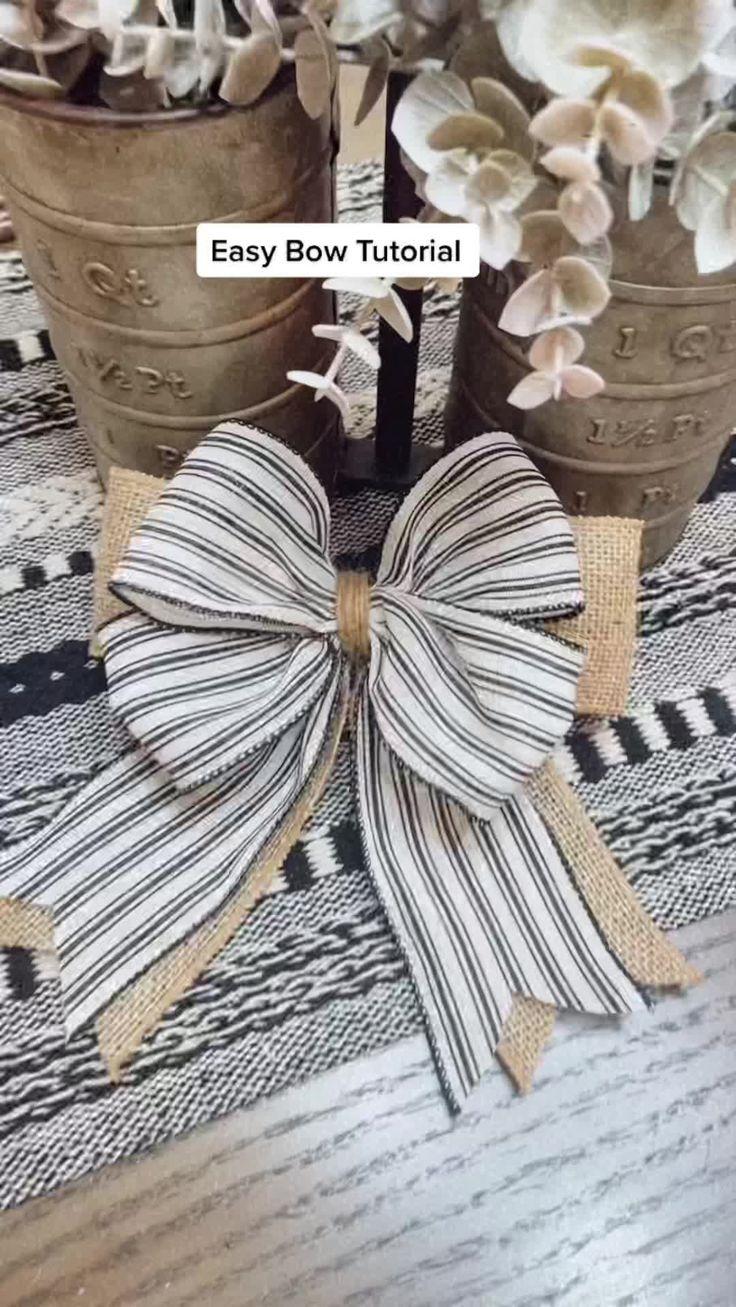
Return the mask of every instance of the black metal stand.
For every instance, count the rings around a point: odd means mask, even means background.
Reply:
[[[379,326],[379,349],[381,361],[377,385],[377,420],[374,440],[349,442],[340,477],[341,488],[346,491],[369,485],[387,488],[402,488],[416,481],[436,457],[436,453],[422,446],[412,446],[412,431],[422,314],[422,291],[398,291],[408,311],[413,327],[413,339],[406,343],[381,319]],[[392,71],[387,79],[383,216],[384,222],[396,222],[405,217],[415,217],[421,207],[412,179],[403,167],[398,143],[390,128],[396,106],[411,78],[407,73]]]

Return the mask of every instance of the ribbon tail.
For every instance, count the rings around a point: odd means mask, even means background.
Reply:
[[[527,792],[553,838],[573,880],[609,946],[638,985],[679,989],[701,982],[702,976],[652,921],[576,795],[553,762],[549,762],[531,778]],[[519,1090],[528,1092],[555,1020],[555,1009],[534,999],[516,998],[496,1053]]]
[[[172,1005],[180,999],[233,937],[281,867],[292,846],[296,843],[315,809],[329,779],[347,715],[349,698],[347,682],[339,693],[320,755],[297,799],[253,863],[239,890],[226,901],[222,908],[195,930],[176,948],[164,955],[104,1008],[96,1018],[99,1051],[112,1079],[118,1079],[122,1069]]]
[[[368,864],[393,929],[406,958],[424,1013],[430,1042],[449,1104],[456,1111],[492,1063],[517,994],[552,1006],[600,1014],[617,1014],[644,1007],[644,997],[610,951],[590,916],[544,824],[527,797],[522,794],[504,803],[490,821],[480,821],[409,773],[381,740],[364,690],[358,732],[358,781],[362,831]]]
[[[527,792],[532,803],[553,837],[573,880],[609,946],[638,985],[680,989],[700,982],[702,977],[651,919],[581,802],[554,762],[550,761],[531,778]]]
[[[334,735],[346,712],[345,674],[339,673],[322,701],[275,740],[255,751],[241,766],[218,782],[182,794],[151,756],[140,749],[122,757],[92,780],[41,833],[13,852],[0,866],[0,891],[9,898],[42,906],[53,913],[66,1026],[70,1034],[88,1021],[155,963],[215,915],[248,883],[265,850],[274,848],[285,828],[295,840],[298,832],[290,819],[296,805],[304,821],[311,808],[302,802],[316,775],[322,779],[327,750],[336,748]]]

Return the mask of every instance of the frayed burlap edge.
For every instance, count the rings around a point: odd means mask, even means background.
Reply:
[[[559,619],[545,623],[549,631],[583,647],[587,653],[578,686],[576,712],[581,715],[614,716],[624,713],[627,704],[637,640],[637,599],[643,522],[631,519],[605,517],[572,519],[571,523],[576,540],[586,609],[579,617]]]
[[[702,977],[652,921],[583,806],[554,763],[547,763],[531,778],[526,791],[568,863],[577,886],[608,945],[635,982],[643,986],[682,989],[700,982]],[[519,1091],[527,1093],[555,1022],[555,1009],[532,998],[516,997],[496,1053]]]
[[[610,716],[620,715],[626,708],[636,650],[638,581],[643,523],[630,518],[575,518],[571,524],[575,535],[586,607],[582,616],[557,620],[545,624],[548,630],[586,649],[586,656],[578,687],[575,709],[579,715]],[[533,1077],[555,1024],[555,1009],[534,999],[516,996],[496,1054],[518,1089],[525,1094],[531,1088]],[[596,842],[591,861],[598,869],[594,880],[604,877],[612,864],[619,884],[638,902],[573,791],[563,782],[569,819],[566,832],[558,832],[541,806],[536,805],[574,867],[580,852],[580,838],[572,839],[573,831],[592,830]],[[532,792],[543,783],[538,776],[532,783]],[[568,834],[569,849],[559,834]],[[648,980],[641,983],[665,983]]]
[[[114,466],[110,472],[109,486],[102,517],[99,546],[94,577],[91,649],[93,656],[100,658],[102,651],[96,634],[105,624],[129,611],[126,605],[109,590],[109,582],[121,560],[132,535],[138,528],[166,485],[166,481],[149,475]]]
[[[505,1068],[516,1088],[522,1093],[528,1093],[532,1087],[534,1075],[555,1024],[556,1010],[553,1006],[525,996],[516,995],[510,1013],[503,1027],[502,1038],[496,1049],[496,1056]]]
[[[40,951],[54,951],[53,917],[50,910],[39,905],[11,898],[1,898],[0,903],[0,947],[5,948],[19,947]]]
[[[548,762],[533,777],[527,787],[527,793],[570,865],[574,879],[607,943],[637,984],[662,987],[684,988],[703,979],[651,919],[577,796],[554,763]]]
[[[348,710],[349,699],[347,685],[341,691],[340,702],[333,716],[329,738],[323,749],[322,757],[298,802],[264,849],[241,891],[215,916],[196,930],[176,948],[152,965],[102,1011],[97,1020],[98,1046],[112,1080],[119,1079],[123,1066],[137,1051],[146,1036],[154,1031],[170,1006],[180,999],[235,934],[279,870],[318,802],[332,769]]]

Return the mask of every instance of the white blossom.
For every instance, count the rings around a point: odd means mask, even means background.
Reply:
[[[602,377],[592,369],[577,362],[584,350],[584,342],[582,336],[572,328],[563,326],[546,332],[535,340],[529,352],[528,358],[533,370],[518,383],[509,396],[509,403],[521,409],[535,408],[551,399],[558,400],[566,396],[573,398],[589,398],[602,390],[605,384]]]

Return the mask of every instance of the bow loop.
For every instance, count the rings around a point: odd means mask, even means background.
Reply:
[[[179,627],[242,630],[262,627],[264,622],[282,630],[322,634],[335,628],[335,572],[329,560],[329,509],[323,489],[300,456],[264,433],[235,424],[224,424],[203,440],[166,489],[131,542],[111,584],[115,594],[156,621]]]
[[[136,613],[113,622],[105,631],[105,656],[110,705],[141,744],[156,757],[180,790],[192,789],[226,773],[302,718],[316,700],[328,693],[338,673],[338,657],[331,643],[325,639],[303,639],[267,631],[185,631],[165,628]]]
[[[473,815],[488,819],[545,759],[572,721],[577,683],[582,661],[581,651],[534,630],[486,614],[448,610],[431,613],[411,596],[381,585],[373,594],[381,613],[375,624],[382,634],[373,643],[369,679],[369,695],[379,731],[392,752],[422,780],[458,801]]]
[[[389,531],[374,588],[365,573],[335,573],[328,558],[329,512],[324,493],[299,457],[262,432],[225,425],[210,435],[188,460],[133,539],[115,579],[117,591],[144,611],[109,626],[104,636],[111,705],[182,790],[196,787],[227,771],[299,718],[333,684],[340,658],[369,663],[368,688],[378,728],[391,751],[420,778],[461,803],[473,815],[488,819],[548,755],[572,720],[581,653],[518,621],[519,613],[573,610],[581,595],[573,537],[556,497],[510,437],[482,436],[443,458],[406,498]]]
[[[372,650],[369,691],[378,729],[394,754],[421,779],[462,804],[471,814],[487,820],[545,759],[572,721],[582,654],[521,622],[521,618],[576,612],[583,600],[573,535],[557,497],[510,436],[499,433],[475,438],[438,462],[408,495],[391,524],[382,553],[374,594],[376,639]]]
[[[575,544],[568,521],[554,492],[513,439],[503,432],[473,438],[434,465],[408,495],[389,527],[377,576],[377,585],[412,595],[416,600],[487,613],[536,617],[580,611],[583,599]]]
[[[186,462],[133,537],[112,584],[117,594],[139,611],[110,624],[102,631],[111,707],[183,792],[223,775],[304,717],[316,700],[333,690],[339,660],[332,635],[335,629],[335,572],[329,560],[329,510],[324,492],[300,457],[263,432],[227,424],[210,434]]]

